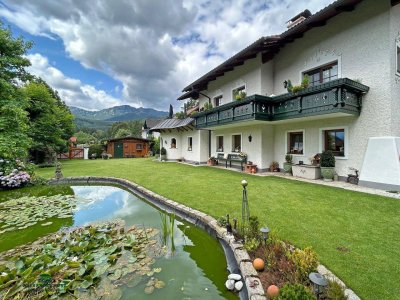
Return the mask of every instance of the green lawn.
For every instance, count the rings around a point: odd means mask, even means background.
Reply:
[[[274,177],[260,177],[208,167],[196,167],[174,163],[161,163],[148,159],[113,159],[86,161],[79,160],[63,162],[63,176],[110,176],[128,179],[141,185],[157,193],[216,217],[227,214],[240,219],[241,209],[241,180],[245,179],[249,182],[248,191],[250,213],[259,217],[262,225],[266,225],[278,232],[281,238],[289,240],[298,247],[313,246],[319,255],[320,261],[337,275],[363,299],[394,299],[400,295],[400,215],[400,200],[388,198]],[[38,174],[49,178],[54,175],[54,168],[38,169]],[[340,252],[337,247],[347,247],[349,252]]]

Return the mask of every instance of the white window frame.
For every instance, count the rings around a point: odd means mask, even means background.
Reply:
[[[329,127],[319,128],[319,153],[321,153],[324,151],[325,143],[324,132],[327,130],[333,130],[337,129],[340,130],[344,130],[344,140],[345,138],[344,145],[345,149],[344,154],[344,156],[335,156],[336,161],[337,160],[346,160],[348,159],[349,145],[349,131],[348,126],[332,126],[334,127]]]
[[[187,139],[187,151],[193,151],[193,138],[192,136],[188,136]],[[192,144],[190,147],[189,139],[191,139],[192,143]]]
[[[246,92],[246,96],[247,94],[247,88],[246,84],[240,84],[240,85],[232,89],[231,94],[232,101],[237,101],[234,97],[234,91],[236,91],[241,88],[243,87],[245,88],[241,89],[242,91]]]
[[[213,100],[213,107],[217,107],[216,102],[216,101],[219,97],[220,101],[221,103],[222,101],[222,104],[217,105],[219,106],[223,105],[223,98],[223,94],[221,94],[219,95],[214,97]]]
[[[305,150],[306,148],[306,142],[305,129],[299,129],[297,130],[290,130],[286,131],[285,138],[285,154],[290,154],[294,157],[304,157],[306,152]],[[303,136],[303,154],[294,154],[288,153],[289,141],[289,134],[295,132],[302,132]]]
[[[219,153],[223,153],[225,148],[224,143],[225,145],[224,136],[225,135],[217,135],[215,136],[216,146],[216,152]],[[219,151],[218,147],[217,149],[218,145],[218,141],[219,137],[222,137],[223,141],[222,146],[223,146],[222,151]]]
[[[242,133],[233,133],[231,136],[231,152],[234,153],[238,153],[243,152],[243,140]],[[240,150],[239,152],[235,152],[233,148],[233,136],[238,136],[236,135],[240,135],[241,138],[240,143]]]
[[[395,56],[396,63],[395,68],[396,72],[394,73],[398,76],[400,76],[400,59],[397,53],[398,53],[399,50],[400,52],[400,35],[399,37],[396,41]]]

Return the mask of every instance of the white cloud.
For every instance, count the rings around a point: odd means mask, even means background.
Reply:
[[[70,57],[80,62],[84,67],[94,69],[105,73],[122,83],[121,99],[110,98],[104,92],[82,88],[81,93],[94,95],[100,98],[95,102],[104,101],[103,107],[119,101],[133,105],[164,109],[171,103],[178,107],[179,103],[175,100],[180,94],[182,88],[220,63],[262,36],[280,33],[285,30],[285,22],[293,16],[308,7],[314,12],[329,4],[333,0],[310,0],[306,1],[274,0],[259,0],[255,1],[241,0],[224,0],[220,1],[200,0],[141,0],[129,1],[125,0],[113,1],[103,0],[93,1],[67,0],[61,1],[43,0],[39,1],[19,0],[2,0],[7,6],[0,4],[0,15],[29,33],[51,37],[57,36],[62,39],[66,51]],[[74,94],[65,92],[70,97],[68,101],[88,107],[85,100],[73,100]]]
[[[30,60],[32,65],[28,69],[29,72],[44,79],[47,83],[58,91],[61,97],[66,103],[67,105],[90,109],[91,110],[95,110],[117,105],[121,105],[121,100],[113,97],[102,90],[99,90],[92,86],[81,82],[80,80],[67,77],[58,69],[50,65],[48,59],[40,54],[39,53],[28,55],[28,59]]]

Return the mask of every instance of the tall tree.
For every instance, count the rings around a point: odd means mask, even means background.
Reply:
[[[173,117],[173,108],[171,104],[170,103],[169,112],[169,117],[167,118],[172,119]]]
[[[27,133],[29,128],[28,123],[27,114],[25,110],[27,106],[27,102],[23,95],[19,90],[17,86],[18,82],[24,82],[32,77],[26,72],[25,67],[29,66],[30,62],[25,56],[27,52],[32,46],[32,42],[26,42],[21,38],[14,38],[10,30],[3,27],[3,25],[0,21],[0,158],[24,158],[27,154],[27,149],[30,144],[30,140]]]
[[[32,140],[32,144],[30,151],[35,161],[41,163],[47,158],[51,158],[54,153],[58,153],[64,151],[66,147],[68,139],[72,134],[73,130],[73,116],[57,99],[53,98],[53,93],[51,93],[47,84],[32,82],[24,86],[23,90],[28,100],[29,105],[27,109],[30,123],[30,128],[29,135]]]

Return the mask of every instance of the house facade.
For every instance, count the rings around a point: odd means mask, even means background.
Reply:
[[[261,170],[266,170],[274,160],[282,166],[286,154],[293,154],[295,164],[301,161],[307,164],[315,154],[327,150],[332,150],[336,159],[336,171],[341,179],[346,178],[350,167],[361,171],[360,183],[365,185],[400,190],[400,1],[338,0],[313,15],[306,10],[291,20],[291,27],[280,35],[261,38],[183,89],[184,94],[178,99],[198,99],[200,110],[194,117],[193,130],[185,132],[171,131],[160,134],[163,138],[169,140],[177,136],[177,145],[185,149],[188,138],[192,136],[190,161],[205,163],[208,157],[223,153],[245,152],[250,160]],[[288,85],[300,85],[306,74],[309,79],[309,87],[288,92]],[[214,108],[201,111],[209,102]],[[184,151],[178,154],[185,159],[188,154]]]

